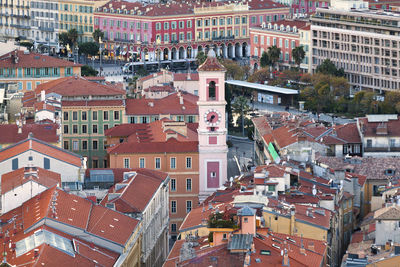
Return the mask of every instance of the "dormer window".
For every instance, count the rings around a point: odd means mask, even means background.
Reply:
[[[287,26],[286,29],[287,32],[290,32],[291,31],[291,27],[289,26]]]
[[[385,171],[385,175],[391,176],[395,175],[395,170],[393,169],[386,169]]]
[[[297,27],[295,26],[294,25],[293,30],[294,33],[297,32]]]
[[[268,29],[272,29],[272,24],[270,23],[268,23]]]
[[[281,25],[280,28],[281,31],[284,31],[285,29],[284,25]]]
[[[278,30],[278,25],[276,23],[274,26],[274,30]]]

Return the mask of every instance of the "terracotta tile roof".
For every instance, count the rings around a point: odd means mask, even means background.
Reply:
[[[397,119],[395,120],[390,119],[386,121],[378,122],[373,122],[369,121],[367,117],[363,118],[358,118],[358,125],[361,130],[362,134],[366,137],[387,136],[394,136],[399,137],[400,135],[400,119],[397,115]],[[379,128],[381,127],[386,128],[387,134],[380,134],[379,132]]]
[[[54,113],[56,108],[55,107],[55,106],[48,104],[43,101],[39,102],[34,103],[34,107],[36,112],[44,110],[46,110]]]
[[[136,133],[138,131],[148,131],[149,129],[149,125],[147,124],[120,124],[120,125],[110,128],[105,131],[105,136],[116,137],[127,137],[131,135]]]
[[[198,73],[190,73],[190,79],[188,79],[188,73],[174,73],[173,80],[176,81],[197,81],[199,80],[199,76]]]
[[[349,124],[339,125],[335,126],[334,129],[336,131],[337,137],[341,139],[346,141],[348,143],[361,143],[361,139],[357,128],[357,124],[355,123],[347,123]]]
[[[88,179],[90,176],[90,171],[93,170],[110,170],[113,172],[114,176],[114,183],[117,183],[122,181],[123,180],[123,176],[124,172],[129,172],[133,170],[134,169],[128,168],[97,168],[95,169],[86,169],[85,172],[85,179]]]
[[[86,107],[90,106],[101,107],[123,107],[124,105],[124,100],[91,100],[89,101],[62,101],[62,106],[65,107],[77,106]]]
[[[22,133],[18,133],[18,126],[15,124],[0,124],[0,144],[12,144],[17,143],[27,138],[30,132],[36,138],[42,141],[51,143],[55,143],[59,142],[59,137],[57,133],[58,125],[54,123],[44,124],[40,124],[34,123],[36,124],[24,124],[22,127]]]
[[[177,153],[194,152],[198,152],[198,142],[196,141],[180,142],[173,138],[167,140],[169,141],[161,142],[135,143],[122,143],[115,146],[107,149],[107,153],[127,154],[140,153],[159,153],[163,152],[168,153]]]
[[[271,21],[272,25],[277,24],[280,28],[280,25],[284,25],[286,27],[288,26],[293,27],[297,27],[297,29],[300,29],[308,25],[309,25],[309,23],[305,21],[299,20],[278,20],[280,21],[272,22]]]
[[[49,188],[56,186],[61,186],[61,175],[57,173],[37,167],[33,167],[31,168],[21,168],[11,172],[3,174],[1,177],[1,194],[4,194],[9,191],[16,187],[21,186],[29,181],[33,181],[46,187]],[[28,173],[32,173],[29,176]]]
[[[316,159],[317,163],[322,164],[334,170],[345,171],[351,169],[352,173],[358,174],[366,176],[366,179],[378,179],[385,180],[397,177],[400,170],[400,166],[398,158],[393,158],[389,157],[385,158],[367,158],[353,157],[350,159],[331,157],[327,157],[321,156]],[[394,174],[386,174],[385,170],[394,170]]]
[[[271,165],[263,165],[257,166],[254,172],[255,173],[260,173],[264,171],[267,171],[268,173],[268,178],[280,178],[284,176],[285,174],[285,167],[274,164],[269,164]]]
[[[117,193],[116,186],[120,187],[125,185],[118,197],[109,200],[109,194],[105,196],[101,203],[102,205],[106,205],[108,203],[115,203],[115,210],[124,213],[134,213],[143,212],[158,189],[168,176],[166,173],[155,171],[154,173],[142,172],[142,169],[131,170],[136,172],[137,174],[127,180],[122,181],[120,184],[115,185],[109,189],[109,193]]]
[[[47,94],[52,93],[56,93],[62,96],[119,96],[127,94],[124,90],[119,89],[114,86],[110,86],[90,81],[83,77],[71,76],[73,77],[66,77],[38,85],[35,90],[35,92],[38,96],[43,89]]]
[[[211,48],[208,53],[207,58],[204,62],[204,63],[199,66],[197,70],[200,71],[221,71],[225,72],[226,70],[226,68],[219,62],[220,61],[216,58],[215,53]]]
[[[20,154],[31,149],[41,153],[63,161],[76,166],[80,167],[82,163],[82,157],[76,154],[71,152],[52,145],[48,143],[44,142],[32,137],[28,137],[28,138],[17,143],[0,150],[0,162],[10,158],[18,154]]]
[[[391,220],[400,221],[400,207],[396,205],[392,206],[391,206],[380,209],[375,211],[374,215],[374,219],[377,220]]]
[[[161,85],[159,86],[152,86],[144,89],[145,92],[169,92],[171,93],[175,91],[173,87],[170,85]]]
[[[360,243],[362,242],[364,237],[364,233],[360,231],[358,232],[356,232],[352,234],[350,243],[352,244],[355,243]]]
[[[26,54],[21,50],[16,50],[0,56],[0,68],[6,67],[7,68],[32,68],[55,67],[81,67],[82,65],[71,62],[66,60],[60,59],[53,57],[31,52]],[[15,63],[14,58],[16,53],[18,58],[18,63]]]
[[[22,207],[24,229],[35,228],[35,224],[44,219],[47,219],[73,227],[102,238],[111,241],[124,247],[138,224],[137,220],[123,214],[93,203],[90,201],[68,193],[60,189],[52,188],[45,191],[24,203]],[[36,213],[31,212],[35,209]]]
[[[183,100],[183,104],[180,104],[179,93],[172,94],[160,99],[126,99],[126,115],[158,115],[162,114],[181,115],[198,115],[198,110],[197,101],[198,97],[187,93],[181,93]]]

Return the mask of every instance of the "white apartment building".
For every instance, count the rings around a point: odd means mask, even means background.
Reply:
[[[31,18],[30,22],[31,28],[31,38],[35,44],[35,48],[38,48],[43,51],[48,51],[48,47],[52,48],[55,53],[58,46],[59,20],[59,13],[58,11],[59,5],[57,0],[41,0],[37,1],[30,1],[30,10]]]
[[[18,37],[22,39],[29,37],[29,31],[30,27],[29,22],[29,0],[0,0],[0,39],[12,40]]]
[[[371,10],[368,9],[368,3],[360,0],[338,0],[331,3],[332,7],[328,9],[317,9],[316,14],[311,17],[311,36],[312,68],[313,72],[325,59],[329,59],[339,68],[343,68],[351,86],[352,92],[365,89],[372,89],[381,93],[390,90],[400,90],[400,13]]]

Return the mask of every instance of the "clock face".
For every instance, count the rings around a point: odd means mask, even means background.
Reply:
[[[214,109],[209,109],[204,115],[204,119],[207,125],[211,126],[212,127],[217,126],[220,122],[222,117],[220,112]]]

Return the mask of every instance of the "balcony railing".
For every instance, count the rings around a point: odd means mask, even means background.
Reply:
[[[373,146],[375,147],[366,147],[364,148],[364,152],[400,152],[400,146],[390,147],[379,147]]]

